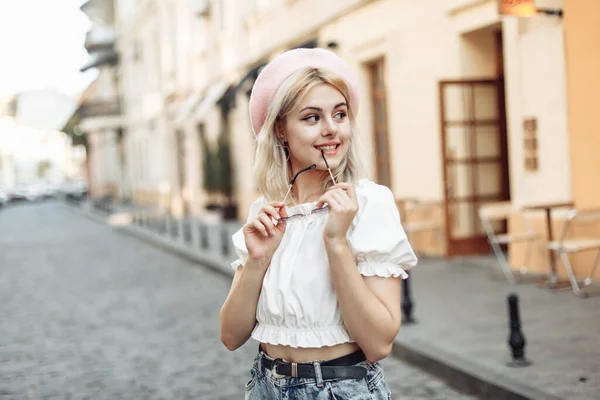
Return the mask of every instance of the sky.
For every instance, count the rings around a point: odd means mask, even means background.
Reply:
[[[90,58],[84,47],[85,35],[91,25],[86,16],[79,8],[85,0],[0,0],[0,96],[9,95],[33,89],[52,88],[70,96],[77,97],[96,76],[96,70],[89,70],[85,74],[78,71]]]

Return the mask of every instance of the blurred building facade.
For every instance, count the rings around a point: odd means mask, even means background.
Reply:
[[[248,94],[262,66],[282,51],[296,47],[324,47],[334,51],[350,63],[359,78],[362,101],[358,119],[372,179],[390,187],[398,199],[418,199],[429,206],[426,216],[437,228],[412,238],[418,250],[441,255],[463,255],[487,251],[486,240],[476,212],[481,204],[508,199],[520,205],[554,202],[573,202],[577,205],[600,206],[600,188],[588,179],[590,165],[598,166],[598,157],[589,155],[583,159],[576,155],[599,146],[592,132],[599,126],[593,117],[589,84],[593,77],[589,65],[597,65],[598,51],[580,26],[588,26],[599,5],[593,0],[583,0],[573,12],[574,0],[536,0],[539,8],[564,10],[565,17],[541,13],[527,18],[499,15],[498,0],[434,0],[429,6],[398,0],[350,0],[343,2],[323,2],[315,0],[256,0],[240,2],[232,0],[117,0],[116,25],[125,137],[126,172],[131,196],[138,203],[165,208],[176,214],[202,214],[208,204],[232,198],[237,209],[237,218],[244,221],[250,204],[257,196],[252,173],[254,139],[248,119]],[[211,173],[217,173],[221,183],[209,182]]]
[[[19,185],[60,184],[66,181],[82,179],[81,165],[83,157],[79,149],[74,149],[70,138],[58,130],[73,111],[75,100],[70,97],[49,89],[41,89],[22,92],[0,99],[0,189],[11,191]]]
[[[7,136],[8,132],[7,128],[13,121],[16,111],[16,101],[15,96],[2,96],[0,99],[0,126],[4,125],[4,128],[0,128],[0,191],[12,189],[16,184],[16,173],[13,163],[14,157],[12,153],[12,149],[8,142]]]
[[[116,47],[115,13],[113,0],[88,0],[80,8],[91,20],[91,28],[86,35],[85,46],[90,56],[88,63],[81,68],[82,73],[95,67],[98,71],[97,79],[91,83],[81,96],[75,115],[78,123],[76,127],[78,134],[85,135],[87,151],[88,194],[93,197],[111,196],[125,200],[131,197],[131,184],[127,174],[127,156],[124,123],[120,90],[120,78],[119,59]]]

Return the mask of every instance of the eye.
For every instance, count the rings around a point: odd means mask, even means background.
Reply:
[[[320,118],[318,115],[311,115],[303,119],[304,121],[313,122],[318,122]]]
[[[342,120],[346,118],[347,116],[347,112],[343,111],[341,111],[335,114],[335,118]]]

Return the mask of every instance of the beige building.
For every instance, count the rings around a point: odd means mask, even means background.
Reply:
[[[428,205],[425,214],[406,211],[402,217],[433,220],[432,229],[411,238],[419,251],[449,256],[488,252],[487,241],[477,213],[481,205],[505,199],[526,207],[543,203],[573,203],[577,206],[600,206],[598,186],[588,179],[587,165],[599,166],[589,149],[598,147],[591,103],[595,105],[587,85],[594,80],[589,65],[597,66],[598,54],[579,24],[592,25],[588,17],[598,11],[594,0],[586,0],[575,12],[567,9],[575,0],[536,0],[538,9],[565,9],[565,17],[541,13],[528,17],[500,16],[497,0],[431,0],[426,8],[421,3],[396,0],[350,0],[338,3],[313,0],[257,0],[240,2],[232,0],[119,0],[119,50],[122,60],[125,109],[132,188],[136,201],[167,207],[174,212],[205,213],[205,206],[220,197],[207,194],[206,146],[214,148],[220,136],[228,139],[233,170],[232,189],[240,220],[245,220],[250,203],[257,197],[252,175],[253,139],[248,118],[248,94],[261,66],[286,49],[312,46],[327,47],[351,63],[360,80],[362,103],[358,118],[372,179],[389,186],[399,200],[416,199]],[[544,231],[543,214],[534,214],[537,230]],[[540,271],[548,266],[541,257],[533,261]],[[513,220],[509,229],[518,229]]]
[[[116,198],[125,199],[130,197],[130,185],[125,174],[126,160],[124,149],[124,134],[119,87],[119,75],[118,56],[115,50],[116,34],[114,27],[114,7],[113,0],[89,0],[80,7],[89,18],[92,26],[86,37],[85,46],[91,56],[89,62],[81,68],[82,72],[94,68],[98,69],[98,75],[82,95],[76,112],[79,123],[77,128],[87,139],[88,192],[91,197],[112,196]]]
[[[541,15],[526,19],[499,16],[497,1],[438,1],[436,6],[424,8],[417,4],[391,0],[369,1],[349,1],[342,4],[305,0],[255,2],[257,8],[246,11],[242,24],[234,24],[220,39],[218,50],[238,65],[240,81],[231,83],[233,87],[251,88],[251,80],[240,82],[252,69],[284,50],[307,43],[331,48],[352,64],[361,81],[362,106],[358,117],[374,179],[389,186],[399,198],[417,198],[436,203],[440,222],[450,221],[450,243],[438,250],[446,255],[473,252],[485,244],[475,213],[481,203],[509,198],[523,204],[552,200],[571,200],[566,106],[563,31],[561,18]],[[235,146],[236,195],[242,218],[255,195],[251,174],[253,138],[247,123],[247,96],[244,89],[234,94],[235,106],[230,114],[231,139]],[[541,136],[538,166],[530,171],[524,167],[522,120],[534,117]],[[556,1],[548,7],[561,7]]]

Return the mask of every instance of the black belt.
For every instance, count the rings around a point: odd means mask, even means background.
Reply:
[[[334,359],[320,363],[321,374],[323,380],[338,379],[359,379],[365,377],[368,370],[364,367],[354,365],[367,359],[361,349],[356,352]],[[261,361],[263,368],[270,370],[276,376],[304,378],[316,378],[315,367],[312,363],[293,363],[285,362],[281,359],[270,359],[263,356]]]

